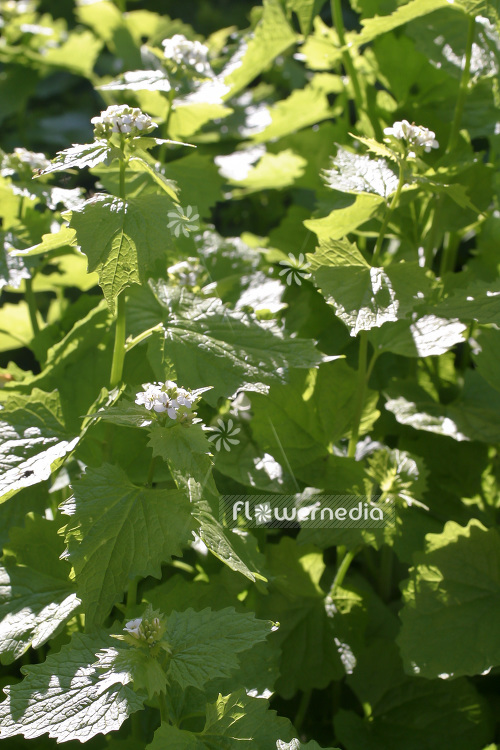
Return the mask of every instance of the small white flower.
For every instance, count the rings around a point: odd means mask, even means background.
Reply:
[[[137,618],[126,623],[126,624],[123,630],[130,635],[138,639],[142,638],[140,630],[142,623],[142,618]]]
[[[304,255],[300,252],[298,259],[290,252],[288,255],[289,260],[281,261],[278,263],[284,267],[279,273],[280,276],[284,276],[288,285],[295,283],[300,286],[302,282],[301,279],[309,278],[306,270],[309,266],[309,263],[305,261]]]
[[[117,133],[137,135],[147,132],[151,132],[154,128],[158,127],[147,114],[143,113],[139,108],[133,108],[127,105],[111,105],[98,116],[91,119],[91,122],[94,126],[94,135],[97,137],[108,137],[113,133]]]
[[[411,124],[407,120],[397,121],[390,127],[384,129],[384,135],[391,136],[399,140],[405,140],[409,146],[413,147],[417,146],[423,148],[426,153],[430,152],[432,148],[438,148],[439,144],[435,137],[435,133],[423,126],[418,126]],[[408,154],[409,157],[415,157],[415,151],[410,151]]]
[[[172,60],[178,65],[190,68],[200,75],[208,77],[212,76],[213,72],[208,61],[208,57],[209,51],[207,47],[198,41],[190,41],[184,35],[176,34],[172,38],[164,39],[162,42],[165,57]]]
[[[136,394],[135,403],[139,405],[144,405],[148,411],[154,409],[156,402],[160,400],[161,391],[158,385],[147,383],[149,384],[143,384],[144,392],[140,392]]]
[[[240,441],[233,436],[237,435],[242,430],[238,427],[234,427],[234,423],[232,419],[228,420],[227,425],[220,417],[217,421],[217,427],[211,427],[207,429],[215,433],[208,438],[209,442],[214,442],[217,451],[220,451],[222,447],[227,451],[231,451],[231,446],[238,445]]]

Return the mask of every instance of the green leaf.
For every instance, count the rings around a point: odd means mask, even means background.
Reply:
[[[33,339],[33,330],[30,317],[29,309],[27,304],[24,300],[15,304],[7,303],[3,303],[0,309],[0,352],[13,350],[24,347],[29,346]]]
[[[477,279],[473,280],[465,278],[462,282],[467,287],[454,289],[446,299],[433,307],[432,312],[439,316],[467,321],[477,320],[480,324],[500,324],[500,284],[498,280],[487,282]]]
[[[73,211],[70,226],[76,230],[79,245],[88,258],[88,272],[97,271],[99,275],[99,283],[110,308],[114,310],[115,300],[122,290],[131,284],[146,283],[157,261],[166,263],[168,254],[173,250],[173,238],[166,226],[168,222],[167,212],[175,205],[164,196],[150,194],[125,201],[105,195],[96,195],[84,204],[82,208]]]
[[[380,35],[393,30],[411,21],[431,13],[443,7],[450,8],[450,4],[449,0],[412,0],[396,9],[392,14],[384,16],[375,16],[374,18],[364,19],[361,21],[363,28],[359,34],[351,36],[349,40],[351,45],[361,46],[371,41]]]
[[[227,750],[238,750],[241,746],[250,744],[256,750],[269,750],[273,748],[280,750],[301,750],[305,748],[312,750],[318,745],[304,745],[293,739],[290,744],[287,740],[292,737],[291,726],[287,719],[277,717],[275,712],[270,710],[268,701],[247,696],[243,690],[226,696],[220,695],[215,703],[207,705],[205,726],[201,732],[190,732],[164,723],[156,732],[152,743],[147,746],[147,750],[162,750],[167,747],[171,750],[212,750],[216,748]],[[281,737],[288,738],[282,742]]]
[[[259,321],[255,315],[229,309],[216,298],[201,299],[183,290],[173,289],[162,282],[152,285],[160,305],[148,294],[142,291],[132,294],[129,302],[130,322],[134,335],[164,319],[166,331],[165,348],[177,374],[177,382],[185,387],[194,388],[210,385],[215,386],[204,395],[204,400],[215,407],[220,396],[231,397],[239,389],[267,391],[270,383],[286,381],[288,369],[292,367],[307,368],[316,366],[325,359],[310,340],[288,337],[273,321]]]
[[[386,268],[370,267],[356,247],[344,239],[343,241],[333,240],[323,242],[313,255],[309,255],[311,275],[328,303],[332,305],[337,315],[349,329],[351,336],[356,336],[359,331],[382,327],[385,322],[395,321],[407,316],[415,306],[417,301],[428,293],[431,287],[431,283],[424,270],[415,262],[392,264]]]
[[[18,658],[31,647],[38,648],[55,635],[62,625],[79,606],[79,602],[68,579],[69,568],[58,558],[63,550],[62,540],[58,539],[56,523],[31,514],[26,517],[26,528],[11,528],[10,541],[3,550],[9,554],[4,560],[4,566],[0,566],[0,659],[3,664],[8,664]]]
[[[259,447],[272,455],[279,461],[284,462],[286,457],[288,473],[290,468],[300,476],[309,469],[312,462],[328,455],[327,446],[350,434],[356,406],[356,384],[355,371],[342,361],[322,365],[319,369],[306,373],[299,371],[292,372],[289,385],[272,385],[269,395],[250,394],[254,417],[251,423],[252,434]],[[361,434],[370,428],[379,415],[375,408],[377,393],[367,391],[361,426]]]
[[[48,479],[53,471],[60,465],[65,456],[74,449],[80,438],[68,435],[63,419],[59,395],[56,391],[47,394],[36,387],[29,396],[18,394],[12,396],[6,406],[1,410],[0,433],[0,468],[3,472],[0,481],[0,502],[3,502],[24,487],[28,487]]]
[[[201,218],[208,218],[212,215],[210,210],[222,197],[222,187],[224,183],[223,179],[219,176],[217,168],[212,157],[195,153],[191,153],[177,161],[169,162],[165,168],[166,175],[175,181],[180,191],[180,198],[184,206],[193,205]]]
[[[132,91],[138,91],[143,90],[169,92],[172,88],[167,75],[161,70],[137,70],[126,72],[118,78],[106,84],[96,87],[98,90],[109,91],[121,90]]]
[[[287,7],[296,13],[299,20],[301,31],[306,37],[309,34],[314,16],[321,10],[326,1],[327,0],[287,0]]]
[[[21,251],[17,250],[14,254],[22,257],[40,255],[56,250],[67,247],[72,246],[76,244],[76,234],[74,230],[64,224],[57,232],[42,235],[42,241],[36,245]]]
[[[310,84],[301,89],[296,90],[286,99],[280,101],[268,110],[272,120],[269,125],[251,139],[258,143],[276,139],[310,126],[332,116],[332,109],[328,101],[327,94],[331,92],[323,84],[322,76],[315,76]]]
[[[473,520],[464,528],[453,522],[447,523],[442,534],[428,534],[425,552],[416,554],[410,576],[403,591],[405,605],[401,611],[402,630],[398,640],[407,673],[429,678],[481,674],[500,665],[500,646],[498,641],[496,624],[500,615],[500,536],[495,529],[486,529],[478,520]],[[481,633],[481,647],[478,648],[477,633]],[[433,633],[432,638],[426,638],[426,633]]]
[[[164,639],[170,646],[172,653],[169,659],[167,673],[168,679],[177,682],[184,690],[191,686],[201,689],[209,681],[218,677],[227,677],[238,668],[238,654],[265,640],[271,629],[271,624],[264,621],[256,620],[253,613],[245,614],[238,613],[232,607],[216,611],[207,608],[199,612],[189,609],[184,612],[172,612],[168,618]]]
[[[397,190],[398,177],[384,159],[373,159],[366,155],[354,154],[339,146],[337,154],[331,161],[331,168],[324,171],[323,176],[328,187],[337,191],[356,194],[363,193],[374,193],[386,199]]]
[[[162,173],[158,171],[141,157],[131,157],[128,162],[133,170],[145,172],[150,175],[153,179],[168,196],[177,202],[178,198],[174,185],[164,177]]]
[[[186,425],[178,424],[171,427],[163,427],[159,425],[154,425],[149,432],[150,439],[148,444],[153,450],[153,456],[158,456],[168,463],[170,469],[174,475],[177,471],[185,477],[192,477],[204,486],[211,474],[212,464],[210,459],[211,453],[211,446],[200,424]]]
[[[43,664],[22,667],[22,671],[26,676],[22,682],[4,689],[8,697],[0,706],[0,738],[6,738],[21,734],[28,740],[46,734],[60,742],[72,740],[86,741],[98,734],[106,734],[119,728],[129,715],[143,707],[143,701],[130,687],[114,685],[107,688],[101,685],[99,672],[92,665],[95,660],[95,655],[100,648],[113,645],[112,640],[103,630],[93,636],[77,634],[58,653],[50,655]]]
[[[90,144],[76,144],[67,149],[60,151],[48,167],[39,171],[39,175],[43,175],[59,171],[65,171],[72,168],[77,168],[94,167],[98,164],[112,158],[114,152],[112,146],[105,140],[97,140]]]
[[[332,240],[340,240],[364,224],[374,216],[385,202],[383,198],[374,194],[358,194],[348,207],[334,209],[328,216],[304,221],[304,224],[306,228],[316,233],[320,242],[323,243]]]
[[[231,184],[242,188],[247,193],[270,189],[280,189],[291,186],[303,174],[308,161],[290,149],[283,150],[277,154],[269,153],[262,153],[253,149],[242,150],[226,156],[217,156],[214,160],[218,167],[221,175],[229,180]],[[253,161],[249,164],[247,160],[250,155]],[[253,157],[258,156],[256,161]]]
[[[444,747],[452,747],[457,750],[480,750],[491,737],[491,721],[484,701],[472,684],[463,679],[450,681],[417,679],[406,676],[403,671],[399,655],[393,643],[387,640],[378,639],[359,656],[358,663],[352,675],[347,677],[347,682],[368,715],[364,720],[352,711],[341,710],[335,717],[335,728],[337,736],[347,750],[399,748],[397,750],[418,750],[423,746],[429,750],[440,750]],[[427,639],[428,643],[434,640],[435,631],[429,630],[433,637]]]
[[[499,420],[500,416],[500,395],[498,391],[490,387],[478,372],[468,370],[465,376],[465,387],[461,396],[449,404],[444,405],[433,400],[426,391],[416,386],[401,384],[386,391],[389,398],[385,405],[386,409],[393,413],[399,423],[413,427],[418,430],[422,430],[450,437],[457,441],[472,440],[496,443],[500,438]]]
[[[477,368],[478,373],[496,390],[500,390],[500,365],[498,357],[498,353],[500,350],[500,331],[496,328],[488,328],[482,327],[478,333],[475,333],[474,341],[475,345],[472,352],[472,356]]]
[[[107,382],[111,365],[111,351],[105,347],[110,341],[111,316],[104,299],[87,313],[91,299],[82,296],[79,301],[73,304],[67,313],[68,320],[61,321],[61,326],[56,328],[56,335],[61,335],[61,329],[71,325],[73,320],[76,321],[67,334],[51,346],[53,339],[48,338],[49,328],[44,331],[47,336],[45,342],[39,335],[33,345],[40,359],[46,360],[42,371],[36,375],[27,375],[21,383],[16,384],[16,390],[28,394],[35,387],[48,391],[53,388],[57,388],[67,430],[75,434],[81,431],[83,418],[100,392],[103,381]]]
[[[270,617],[281,624],[273,638],[281,650],[280,670],[281,674],[277,684],[277,691],[286,699],[292,698],[297,690],[323,689],[333,680],[339,680],[346,674],[341,655],[349,652],[349,646],[341,641],[333,626],[332,618],[328,615],[324,593],[320,586],[320,580],[325,568],[322,553],[314,547],[298,546],[293,539],[284,537],[279,544],[269,545],[267,551],[269,568],[271,575],[269,596],[260,597],[257,612],[259,616]]]
[[[69,33],[65,41],[61,44],[57,46],[49,46],[44,49],[43,58],[44,64],[60,67],[64,70],[74,74],[91,78],[93,69],[97,58],[102,47],[102,43],[89,30],[78,30]]]
[[[388,351],[407,357],[419,357],[438,356],[465,340],[464,334],[468,327],[457,320],[449,320],[432,315],[426,315],[412,322],[405,320],[386,323],[379,328],[370,330],[369,339],[373,346],[380,351]]]
[[[150,699],[162,692],[166,692],[166,675],[157,654],[153,655],[148,651],[131,647],[127,649],[110,648],[104,649],[97,654],[97,661],[94,666],[105,672],[99,676],[106,688],[116,684],[126,685],[133,682],[134,690],[140,692],[146,690]]]
[[[65,533],[68,548],[66,556],[74,568],[78,594],[82,601],[88,626],[92,627],[102,622],[116,602],[120,601],[129,581],[136,577],[161,576],[161,563],[169,561],[172,555],[181,555],[182,548],[191,538],[192,523],[189,505],[184,493],[176,490],[158,490],[133,485],[120,467],[105,464],[99,468],[88,470],[81,480],[73,483],[74,495],[62,505],[62,512],[71,517]]]
[[[242,532],[238,529],[227,529],[222,526],[206,497],[209,493],[200,484],[196,485],[192,493],[193,515],[199,525],[197,532],[204,543],[212,554],[233,570],[239,572],[251,581],[266,580],[262,574],[263,562],[263,557],[258,550],[256,539],[247,532]]]
[[[243,49],[239,50],[233,64],[230,60],[228,67],[230,72],[225,75],[224,82],[230,86],[231,96],[242,89],[268,67],[275,58],[289,48],[296,40],[296,36],[288,23],[284,14],[279,0],[264,0],[263,14],[253,34],[249,35],[248,40],[243,42]]]

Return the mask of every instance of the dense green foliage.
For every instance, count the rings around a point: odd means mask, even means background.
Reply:
[[[499,747],[500,615],[499,457],[500,429],[500,128],[499,123],[500,9],[496,0],[266,0],[260,5],[222,1],[172,4],[118,0],[0,0],[0,406],[0,687],[0,737],[6,750],[63,747],[118,750],[301,750],[494,750]],[[386,523],[308,523],[309,507],[345,497],[387,516]],[[273,521],[270,503],[293,510],[292,521]]]

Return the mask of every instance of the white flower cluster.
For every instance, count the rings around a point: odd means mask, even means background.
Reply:
[[[438,148],[439,144],[435,137],[434,132],[422,126],[418,126],[411,124],[406,120],[395,122],[392,127],[384,128],[384,135],[395,137],[398,140],[404,140],[412,147],[416,147],[423,148],[426,153],[430,152],[432,148]],[[407,155],[414,158],[415,152],[411,151]],[[386,139],[388,143],[391,139]]]
[[[194,287],[198,285],[199,279],[204,270],[200,263],[198,258],[194,257],[188,257],[187,259],[167,268],[168,273],[172,280],[177,282],[181,286],[190,287]]]
[[[214,74],[208,61],[208,57],[209,51],[207,47],[198,41],[190,41],[183,35],[177,34],[172,37],[162,40],[165,58],[173,60],[177,65],[193,69],[200,75],[209,77]]]
[[[105,110],[101,112],[100,116],[92,118],[91,122],[94,126],[94,135],[99,138],[104,137],[108,138],[113,133],[118,133],[129,134],[134,136],[147,134],[157,127],[157,124],[153,122],[150,116],[144,113],[138,108],[134,108],[127,105],[111,105]]]
[[[192,410],[194,403],[199,399],[197,395],[183,388],[179,388],[175,382],[168,380],[164,383],[160,382],[143,384],[144,391],[137,393],[135,401],[136,404],[145,406],[148,411],[153,410],[158,413],[167,413],[169,417],[173,420],[186,418]]]
[[[166,620],[159,610],[155,610],[149,605],[143,616],[129,621],[123,629],[125,635],[113,635],[119,640],[126,641],[129,645],[141,647],[157,648],[158,645],[169,653],[169,646],[162,640],[166,629]]]
[[[129,635],[138,640],[142,640],[151,645],[155,643],[159,636],[161,637],[162,624],[159,617],[155,617],[148,621],[147,621],[142,618],[138,618],[127,622],[123,630]]]
[[[31,152],[24,148],[19,147],[14,149],[13,154],[7,155],[5,159],[2,163],[2,175],[5,176],[12,174],[17,170],[21,168],[22,169],[24,165],[31,170],[39,170],[47,168],[49,166],[50,162],[43,153]]]

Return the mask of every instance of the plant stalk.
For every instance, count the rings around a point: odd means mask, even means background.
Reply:
[[[26,278],[25,281],[25,297],[28,307],[31,324],[33,331],[34,337],[39,333],[40,329],[38,321],[38,313],[35,296],[33,291],[32,284],[32,278]]]
[[[128,586],[127,593],[127,597],[126,606],[127,612],[130,612],[135,606],[137,602],[137,594],[138,584],[140,580],[139,576],[134,578],[134,579],[130,581]]]
[[[125,294],[123,290],[117,299],[117,310],[114,345],[110,382],[110,389],[118,385],[122,377],[124,361],[126,349],[125,345],[126,333],[126,319]],[[119,185],[120,198],[124,201],[126,200],[126,195],[125,176],[127,163],[123,151],[123,136],[122,138],[122,157],[120,160]]]
[[[302,695],[298,709],[298,710],[293,723],[296,730],[300,735],[305,718],[306,717],[310,702],[312,693],[312,690],[307,690],[302,693]]]
[[[454,117],[447,147],[445,153],[450,153],[457,144],[463,113],[470,77],[470,69],[472,52],[475,30],[475,18],[472,14],[469,19],[468,31],[466,45],[465,62],[460,82],[458,96],[455,108]]]
[[[382,246],[385,236],[390,218],[399,201],[400,196],[404,182],[404,173],[403,160],[400,160],[399,165],[399,178],[396,191],[393,196],[390,204],[385,214],[377,240],[372,259],[372,266],[376,266],[379,260]]]
[[[110,388],[116,387],[120,382],[122,377],[125,354],[126,317],[125,298],[124,291],[117,298],[117,311],[114,346],[112,363],[110,381]]]
[[[147,478],[146,482],[147,486],[151,486],[153,481],[154,472],[156,461],[157,456],[154,456],[151,460],[150,464]]]
[[[364,110],[363,97],[357,73],[350,53],[348,49],[344,49],[342,53],[342,61],[346,72],[352,84],[353,88],[355,105],[358,118],[359,118],[360,112]],[[338,35],[341,46],[346,48],[345,30],[342,13],[341,0],[331,0],[331,10],[333,22]]]
[[[367,382],[367,353],[368,343],[366,331],[361,331],[360,336],[359,361],[358,366],[358,383],[356,395],[355,408],[351,437],[349,441],[347,457],[354,458],[356,450],[365,397]]]
[[[161,720],[161,723],[169,723],[169,713],[167,701],[165,692],[159,692],[159,704]]]
[[[347,552],[343,558],[334,578],[330,591],[329,596],[334,599],[336,592],[341,586],[352,562],[358,553],[359,553],[363,547],[359,546],[354,549]]]

